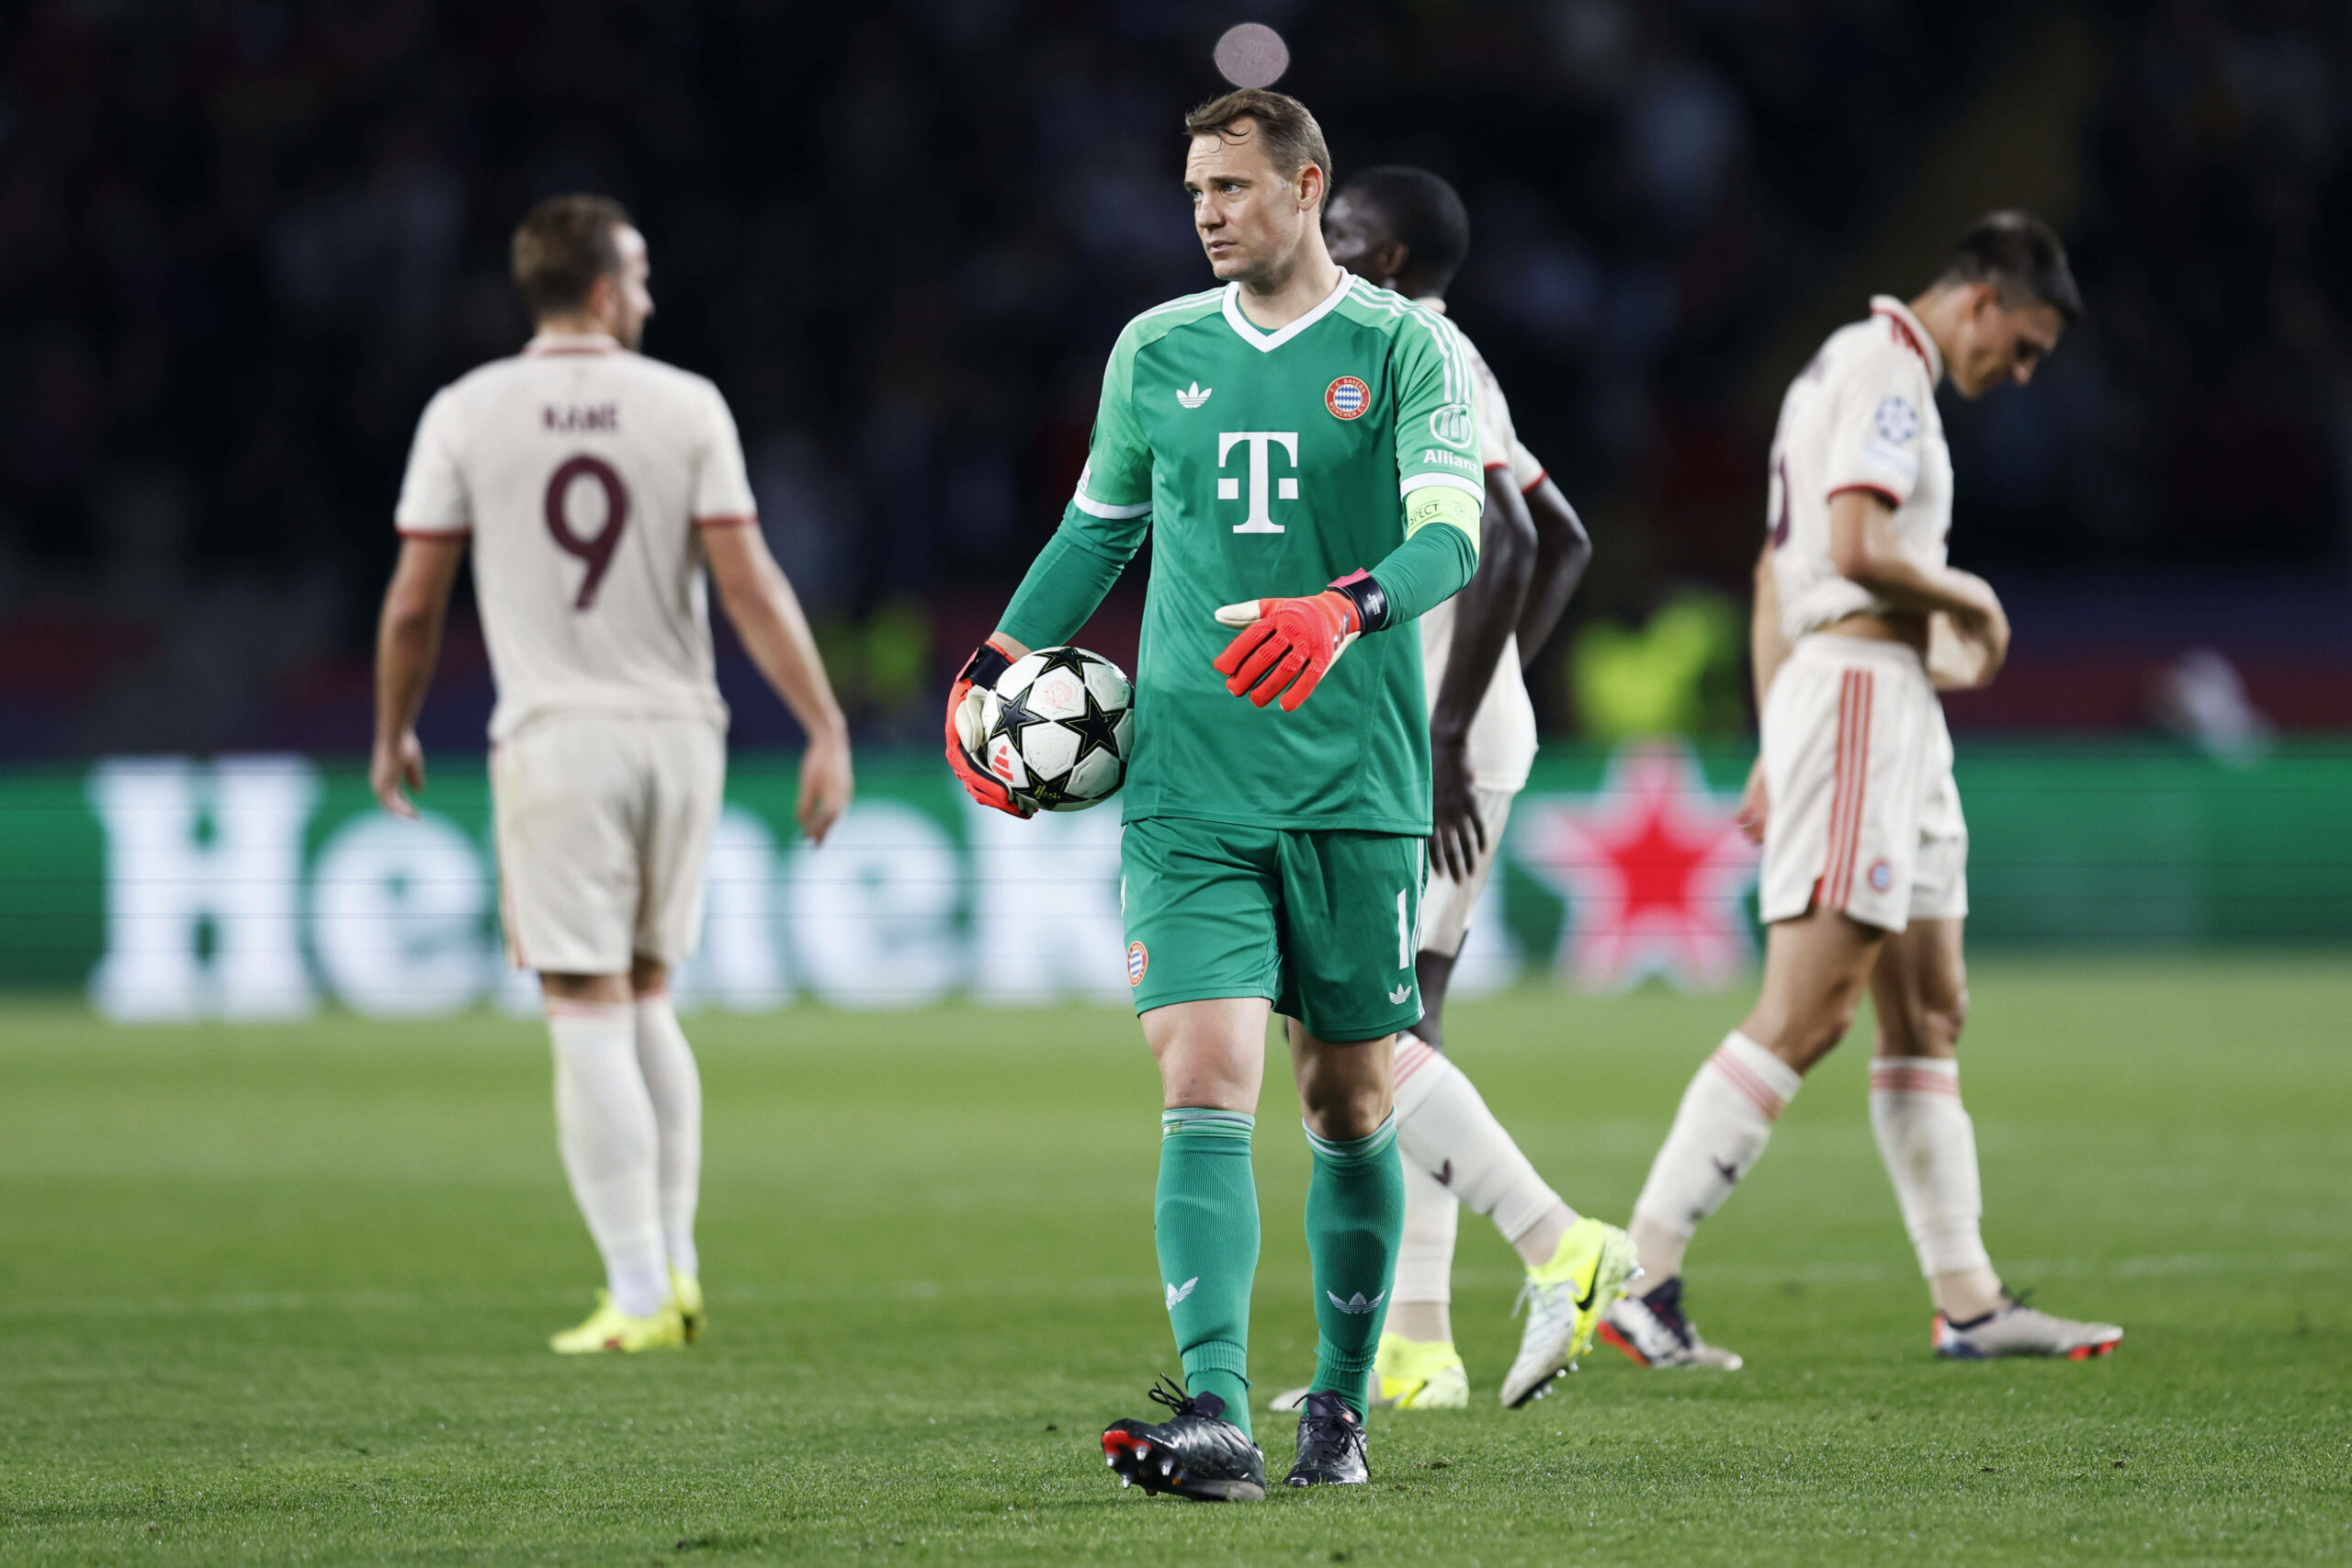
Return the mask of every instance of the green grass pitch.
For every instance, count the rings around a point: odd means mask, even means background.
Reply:
[[[693,1020],[710,1106],[703,1238],[713,1327],[688,1354],[567,1361],[541,1345],[585,1310],[595,1266],[554,1157],[542,1033],[519,1021],[117,1030],[65,1007],[0,1013],[0,1562],[2321,1562],[2352,1557],[2352,966],[2336,958],[1982,964],[1964,1077],[1984,1156],[1990,1244],[2011,1280],[2058,1311],[2117,1318],[2131,1337],[2108,1362],[1940,1365],[1928,1354],[1928,1309],[1867,1125],[1862,1035],[1815,1075],[1756,1175],[1699,1240],[1689,1280],[1702,1325],[1749,1359],[1740,1374],[1640,1373],[1605,1348],[1529,1412],[1501,1412],[1492,1394],[1515,1344],[1513,1259],[1485,1223],[1465,1215],[1455,1313],[1477,1400],[1469,1413],[1374,1417],[1374,1485],[1216,1509],[1119,1491],[1094,1438],[1174,1361],[1149,1247],[1156,1085],[1132,1021],[1091,1009]],[[1456,1010],[1455,1053],[1570,1201],[1622,1221],[1689,1073],[1741,1010],[1741,997],[1581,999],[1529,992]],[[1258,1150],[1267,1233],[1252,1347],[1261,1396],[1306,1373],[1313,1344],[1298,1221],[1306,1165],[1277,1064]],[[1286,1465],[1286,1422],[1261,1416],[1274,1473]]]

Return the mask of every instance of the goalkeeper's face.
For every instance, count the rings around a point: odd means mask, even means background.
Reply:
[[[1244,118],[1226,131],[1193,138],[1185,165],[1184,187],[1192,201],[1195,227],[1215,276],[1221,280],[1277,279],[1286,276],[1308,235],[1316,232],[1325,186],[1323,171],[1311,163],[1286,175],[1273,165],[1255,123]]]

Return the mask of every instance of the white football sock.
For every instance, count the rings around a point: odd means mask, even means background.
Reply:
[[[1735,1030],[1691,1079],[1635,1205],[1633,1233],[1649,1284],[1655,1285],[1680,1271],[1681,1249],[1701,1220],[1715,1212],[1763,1152],[1773,1125],[1803,1082],[1802,1075],[1743,1032]]]
[[[1931,1280],[1952,1275],[1976,1276],[1974,1295],[1998,1295],[1998,1286],[1980,1235],[1982,1199],[1973,1124],[1962,1102],[1956,1059],[1902,1057],[1874,1060],[1871,1074],[1870,1109],[1873,1130],[1924,1275]]]
[[[695,1059],[680,1025],[667,991],[639,996],[635,1005],[635,1046],[638,1065],[650,1100],[658,1133],[658,1179],[662,1230],[668,1264],[683,1276],[698,1276],[698,1256],[694,1237],[701,1157],[702,1093]]]
[[[619,1310],[636,1316],[653,1315],[670,1296],[657,1189],[658,1139],[654,1112],[637,1059],[635,1010],[628,1003],[584,1003],[549,1000],[547,1010],[555,1062],[555,1093],[560,1147],[571,1188],[606,1267],[608,1287]]]
[[[1403,1161],[1406,1198],[1404,1226],[1391,1297],[1393,1303],[1450,1303],[1450,1276],[1455,1247],[1460,1203],[1456,1197],[1411,1158]]]
[[[1572,1224],[1576,1215],[1541,1177],[1488,1109],[1471,1080],[1440,1053],[1408,1034],[1399,1038],[1394,1069],[1398,1145],[1408,1165],[1419,1167],[1471,1210],[1491,1218],[1506,1240],[1515,1244],[1548,1217],[1565,1213]]]

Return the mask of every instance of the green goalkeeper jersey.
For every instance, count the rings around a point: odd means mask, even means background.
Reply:
[[[1032,648],[1066,642],[1151,531],[1153,548],[1136,684],[1135,749],[1124,792],[1126,820],[1174,816],[1272,827],[1427,834],[1431,812],[1427,716],[1418,637],[1396,629],[1464,584],[1476,565],[1475,527],[1429,526],[1407,551],[1408,515],[1449,489],[1484,502],[1468,361],[1455,331],[1437,314],[1345,273],[1328,299],[1283,329],[1263,332],[1243,315],[1238,284],[1179,299],[1136,317],[1123,332],[1108,363],[1086,467],[1059,529],[1005,613],[1004,630]],[[1386,628],[1358,639],[1295,713],[1230,694],[1212,663],[1236,634],[1215,619],[1220,606],[1267,596],[1304,596],[1360,568],[1374,570],[1392,605]]]

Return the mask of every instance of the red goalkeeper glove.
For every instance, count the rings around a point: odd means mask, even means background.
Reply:
[[[991,637],[972,653],[951,686],[944,728],[945,756],[952,772],[969,795],[979,804],[1025,819],[1035,811],[1013,796],[1007,784],[986,771],[981,761],[982,711],[987,694],[1013,660]]]
[[[1214,669],[1227,677],[1227,689],[1262,708],[1280,695],[1283,711],[1295,711],[1310,696],[1326,673],[1358,636],[1385,625],[1387,607],[1385,593],[1368,572],[1357,571],[1334,581],[1324,592],[1304,598],[1267,598],[1225,606],[1216,613],[1219,624],[1242,629],[1214,662]]]

